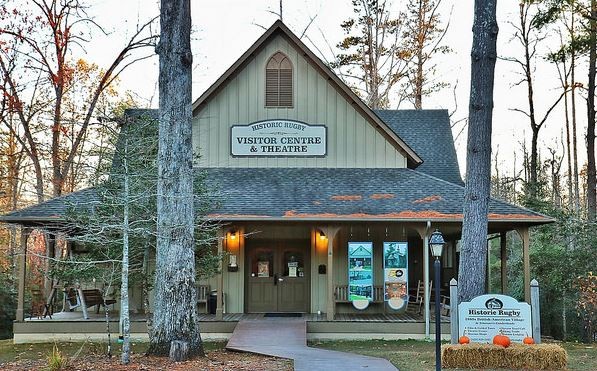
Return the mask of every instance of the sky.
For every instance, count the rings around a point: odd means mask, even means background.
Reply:
[[[261,34],[278,18],[279,0],[233,0],[205,1],[191,0],[193,29],[192,46],[194,57],[193,94],[194,100],[243,54]],[[468,114],[468,95],[470,83],[470,53],[472,42],[473,0],[442,0],[440,11],[443,21],[449,24],[444,43],[452,48],[452,53],[437,57],[438,77],[452,86],[423,100],[423,108],[443,108],[452,113],[453,131],[461,172],[466,173],[466,118]],[[499,59],[496,65],[495,78],[493,128],[492,142],[494,154],[498,153],[498,162],[510,170],[514,160],[521,169],[521,143],[525,137],[529,148],[530,132],[527,119],[512,109],[526,107],[526,87],[514,84],[520,79],[514,63]],[[91,0],[89,12],[110,34],[103,37],[94,37],[84,56],[102,66],[107,65],[134,30],[137,25],[159,14],[159,3],[154,0]],[[344,37],[339,24],[353,14],[351,0],[285,0],[282,19],[297,34],[302,33],[311,18],[315,17],[303,40],[316,54],[329,59],[332,55],[330,49]],[[158,56],[132,66],[121,76],[121,87],[136,92],[141,100],[155,108],[158,103],[157,90]],[[521,55],[521,50],[512,39],[514,29],[509,22],[517,19],[519,1],[515,0],[498,1],[498,56],[503,57]],[[559,93],[555,67],[546,62],[537,64],[537,110],[541,116]],[[563,110],[556,109],[542,131],[540,140],[543,148],[557,145],[562,156],[563,152],[559,138],[563,129]],[[582,125],[579,129],[579,153],[584,160],[584,146]],[[585,121],[584,100],[578,99],[580,122]],[[538,54],[557,47],[557,42],[548,40]],[[395,0],[391,11],[397,13],[401,4],[400,0]],[[412,108],[405,105],[399,108]]]

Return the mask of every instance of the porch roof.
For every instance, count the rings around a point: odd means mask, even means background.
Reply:
[[[205,170],[207,184],[219,201],[217,208],[209,212],[209,218],[226,221],[404,221],[461,222],[464,187],[412,169],[359,168],[210,168]],[[88,207],[99,200],[93,187],[60,197],[1,216],[0,221],[31,225],[44,225],[62,222],[68,206]],[[551,218],[536,212],[492,198],[489,205],[489,221],[528,225],[537,225],[552,222]],[[204,169],[195,169],[198,173]]]
[[[223,193],[221,205],[210,214],[211,218],[221,220],[261,220],[374,221],[422,221],[461,222],[464,194],[464,187],[429,175],[419,171],[405,168],[394,169],[377,168],[211,168],[207,170],[207,180],[210,185]],[[489,205],[489,222],[505,222],[530,225],[544,224],[553,221],[548,216],[492,198]]]
[[[82,207],[87,207],[99,201],[95,188],[89,188],[70,193],[66,195],[50,199],[50,200],[14,211],[0,216],[0,222],[15,223],[26,225],[39,226],[50,224],[63,221],[68,207],[75,205]]]

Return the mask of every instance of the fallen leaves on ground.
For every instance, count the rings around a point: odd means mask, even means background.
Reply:
[[[240,353],[223,350],[208,351],[206,357],[200,357],[184,362],[172,362],[166,357],[158,357],[133,354],[129,365],[121,365],[119,356],[108,358],[104,355],[83,355],[69,360],[68,366],[64,370],[74,371],[101,370],[119,371],[144,370],[170,370],[174,371],[191,370],[211,370],[215,371],[234,370],[260,371],[275,370],[293,370],[291,360],[269,357],[246,353]],[[0,364],[0,370],[34,370],[45,369],[47,365],[47,357],[43,356],[35,360],[21,360]]]

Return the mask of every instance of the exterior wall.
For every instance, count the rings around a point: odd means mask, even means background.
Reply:
[[[273,244],[281,240],[310,240],[310,313],[326,312],[328,294],[327,289],[327,275],[329,271],[327,264],[327,240],[319,240],[318,227],[311,225],[286,225],[279,224],[235,226],[229,228],[240,232],[240,237],[233,243],[229,238],[229,234],[226,235],[224,250],[227,254],[237,254],[238,272],[227,272],[228,259],[224,261],[223,278],[226,313],[245,313],[245,282],[247,274],[245,263],[245,247],[248,239],[253,243]],[[418,281],[423,279],[423,243],[414,230],[400,224],[385,226],[369,226],[361,224],[354,225],[342,227],[334,242],[334,260],[332,272],[334,285],[348,285],[348,272],[347,245],[349,241],[373,241],[374,251],[374,286],[384,285],[383,258],[383,241],[408,241],[409,288],[415,289]],[[390,313],[393,311],[378,303],[373,303],[363,313]],[[336,303],[336,313],[360,313],[352,305],[344,303]],[[452,268],[443,268],[442,280],[445,284],[450,281]],[[212,289],[217,288],[217,280],[214,278],[208,281]],[[327,270],[326,274],[319,274],[319,265],[326,265]]]
[[[196,164],[201,167],[339,167],[343,168],[360,167],[406,167],[406,156],[394,148],[338,91],[281,36],[277,36],[260,52],[194,117],[193,126],[193,141],[194,151],[202,156]],[[230,152],[230,127],[234,125],[243,125],[266,119],[288,119],[302,121],[311,124],[324,124],[327,128],[327,156],[320,158],[299,158],[295,157],[265,158],[231,157]],[[291,59],[293,66],[294,107],[290,108],[264,108],[264,72],[267,61],[277,51],[282,51]]]

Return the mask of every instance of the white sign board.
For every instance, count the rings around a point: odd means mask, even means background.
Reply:
[[[468,302],[463,302],[458,306],[459,326],[459,336],[465,335],[470,338],[471,342],[484,343],[492,343],[493,337],[500,332],[510,338],[512,342],[522,342],[525,336],[532,336],[531,317],[531,310],[530,305],[524,302],[519,302],[515,299],[509,296],[503,295],[481,295]]]
[[[293,156],[308,157],[325,156],[327,147],[326,140],[326,127],[322,125],[310,125],[302,122],[289,120],[267,120],[241,126],[233,126],[231,129],[231,154],[234,156],[257,156],[286,157]]]

